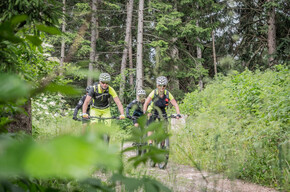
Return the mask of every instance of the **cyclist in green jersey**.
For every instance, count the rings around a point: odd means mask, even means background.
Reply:
[[[99,77],[99,82],[94,84],[94,86],[90,89],[85,101],[83,105],[83,118],[85,119],[89,118],[89,116],[86,112],[88,106],[92,98],[93,100],[91,107],[90,114],[92,116],[103,117],[111,117],[110,106],[110,100],[108,100],[112,97],[114,101],[117,105],[119,111],[121,115],[118,117],[121,119],[125,119],[125,117],[122,103],[121,102],[115,91],[109,84],[111,80],[111,76],[107,73],[101,73]],[[107,124],[110,126],[111,122],[110,120],[107,120]],[[94,120],[97,121],[97,119]]]
[[[147,110],[149,104],[152,105],[153,111],[152,110],[153,115],[153,117],[151,113],[148,114],[150,117],[149,123],[155,120],[159,117],[163,115],[163,116],[167,116],[167,112],[166,109],[168,106],[169,102],[174,106],[177,114],[176,118],[178,119],[181,118],[179,107],[176,101],[172,95],[166,88],[168,81],[166,77],[165,76],[161,76],[156,79],[156,84],[157,88],[150,93],[145,102],[143,106],[143,112],[145,113]],[[153,133],[152,132],[148,132],[148,136],[149,136]],[[149,144],[153,142],[149,141]]]

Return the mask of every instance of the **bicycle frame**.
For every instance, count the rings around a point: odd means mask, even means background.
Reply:
[[[159,149],[163,149],[168,150],[168,154],[167,154],[164,162],[158,163],[158,167],[161,169],[165,169],[168,163],[169,155],[169,138],[168,136],[165,140],[158,143],[155,142],[155,144]],[[154,115],[150,116],[153,117],[155,122],[156,118],[157,119],[160,121],[164,120],[168,120],[170,118],[177,118],[177,116],[173,115],[168,116],[163,114],[164,115]],[[155,167],[155,163],[151,161],[150,164],[151,167]],[[167,124],[166,126],[168,126]]]

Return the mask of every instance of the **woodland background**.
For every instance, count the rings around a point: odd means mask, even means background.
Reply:
[[[124,107],[135,98],[137,88],[144,88],[148,94],[155,86],[155,77],[165,75],[169,80],[168,90],[173,94],[180,105],[182,113],[188,115],[187,126],[172,138],[173,144],[172,154],[174,161],[207,170],[226,173],[230,177],[241,178],[286,191],[289,187],[289,80],[289,44],[290,22],[289,18],[290,3],[284,0],[233,0],[229,1],[217,0],[173,0],[169,1],[157,0],[140,1],[96,0],[69,1],[45,0],[6,0],[0,2],[0,70],[0,92],[1,166],[0,173],[1,187],[15,187],[15,182],[18,188],[53,187],[59,190],[67,189],[67,178],[75,178],[77,172],[84,176],[92,163],[98,162],[103,166],[104,159],[100,159],[92,154],[104,154],[102,141],[94,141],[98,148],[90,147],[91,141],[89,136],[66,136],[54,137],[68,133],[77,133],[81,124],[72,120],[72,110],[88,85],[97,81],[99,72],[108,72],[113,78],[112,85],[123,102]],[[104,184],[109,189],[113,189],[117,181],[133,180],[138,183],[137,187],[146,186],[147,177],[140,177],[138,181],[128,177],[122,171],[112,179],[113,184]],[[130,121],[120,122],[116,129],[115,141],[131,136]],[[127,169],[118,163],[114,148],[106,154],[107,166],[114,170]],[[72,145],[79,150],[91,155],[92,161],[83,161],[79,154],[66,152],[62,146]],[[41,156],[53,159],[61,153],[61,158],[54,160],[67,168],[59,172],[59,164],[46,164],[45,158],[34,158]],[[97,180],[94,184],[87,182],[90,187],[100,187],[102,183]],[[74,181],[74,187],[83,191],[81,183]],[[49,144],[39,144],[39,141],[52,140]],[[158,190],[168,190],[160,183]],[[113,106],[113,114],[117,114],[116,106]],[[71,163],[80,170],[71,169]],[[79,160],[71,162],[69,156]],[[24,175],[21,181],[18,175]],[[60,184],[54,186],[50,182]],[[30,175],[35,179],[28,179]],[[151,180],[150,187],[155,180]]]

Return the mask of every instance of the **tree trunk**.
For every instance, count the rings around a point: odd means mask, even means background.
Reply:
[[[96,42],[99,38],[99,28],[98,30],[99,26],[99,16],[98,18],[97,14],[95,15],[96,19]],[[95,54],[95,63],[94,68],[98,69],[99,67],[98,65],[99,55],[97,51]],[[96,8],[98,11],[98,5],[100,2],[101,1],[97,1]]]
[[[133,71],[133,60],[132,45],[132,33],[131,31],[130,37],[130,41],[128,47],[129,45],[129,56],[128,54],[129,58],[129,65],[130,71],[129,75],[130,79],[130,87],[133,88],[134,88],[134,84]]]
[[[173,64],[174,72],[178,73],[177,72],[179,71],[179,67],[177,63],[177,61],[179,57],[179,51],[175,44],[175,43],[177,40],[177,38],[175,37],[172,39],[173,45],[171,52],[171,57],[173,61],[174,65]],[[174,89],[179,89],[179,81],[176,77],[176,74],[173,78],[173,81],[169,84],[171,84],[171,88]]]
[[[143,65],[142,61],[143,57],[143,18],[144,4],[144,0],[139,0],[138,20],[138,27],[137,44],[137,56],[136,73],[136,88],[137,90],[142,89],[143,85]],[[137,97],[137,92],[136,95]]]
[[[268,52],[269,56],[268,63],[269,61],[269,66],[272,66],[274,63],[274,56],[276,49],[276,33],[275,16],[275,7],[270,7],[268,11]],[[271,2],[273,0],[267,0],[267,2]]]
[[[127,12],[126,29],[125,42],[125,46],[123,50],[123,53],[121,65],[121,77],[120,86],[120,90],[119,94],[121,102],[124,102],[124,93],[126,77],[125,75],[126,65],[128,53],[128,46],[130,42],[130,38],[132,21],[133,4],[133,0],[128,0],[127,3]]]
[[[62,71],[65,54],[65,39],[66,38],[62,37],[61,48],[61,53],[60,66],[61,70],[60,75],[62,75]],[[65,20],[66,6],[66,2],[67,1],[63,0],[63,19],[62,28],[62,32],[65,33],[66,22]]]
[[[199,74],[200,72],[199,81],[199,86],[201,91],[203,88],[203,83],[201,71],[202,67],[202,62],[201,64],[200,60],[202,57],[202,52],[200,47],[198,45],[197,48],[197,52],[198,64],[197,63],[198,70]],[[199,22],[197,21],[196,20],[196,24],[197,28],[199,26]],[[197,39],[198,43],[200,43],[200,40],[198,36]]]
[[[213,55],[214,69],[215,77],[217,74],[217,66],[216,57],[215,42],[215,33],[213,29],[212,34],[212,43]]]
[[[91,25],[91,43],[90,58],[89,69],[89,73],[87,81],[87,86],[92,85],[93,81],[93,79],[91,75],[93,72],[93,64],[95,61],[96,43],[96,16],[97,4],[97,0],[92,0],[92,8]]]
[[[179,71],[179,67],[177,61],[179,58],[179,51],[176,45],[175,44],[178,39],[177,37],[173,37],[171,41],[172,41],[173,46],[171,52],[171,57],[173,61],[173,66],[175,74],[170,84],[171,84],[171,88],[174,89],[179,89],[179,80],[177,78],[177,72]],[[174,10],[177,11],[178,11],[177,8],[177,2],[178,1],[174,0]]]
[[[8,124],[8,132],[14,132],[23,131],[26,133],[31,135],[32,133],[32,128],[31,111],[31,100],[30,97],[24,105],[23,108],[25,112],[26,113],[19,113],[15,115],[12,117],[13,121],[12,122]]]

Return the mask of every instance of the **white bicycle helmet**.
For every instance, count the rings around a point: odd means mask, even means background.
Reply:
[[[139,96],[142,95],[146,96],[146,91],[142,89],[141,89],[137,91],[137,95]]]
[[[99,77],[99,81],[104,82],[110,82],[111,80],[111,76],[107,73],[101,73]]]
[[[167,85],[168,81],[166,77],[164,76],[159,76],[156,80],[156,84],[159,85]]]

